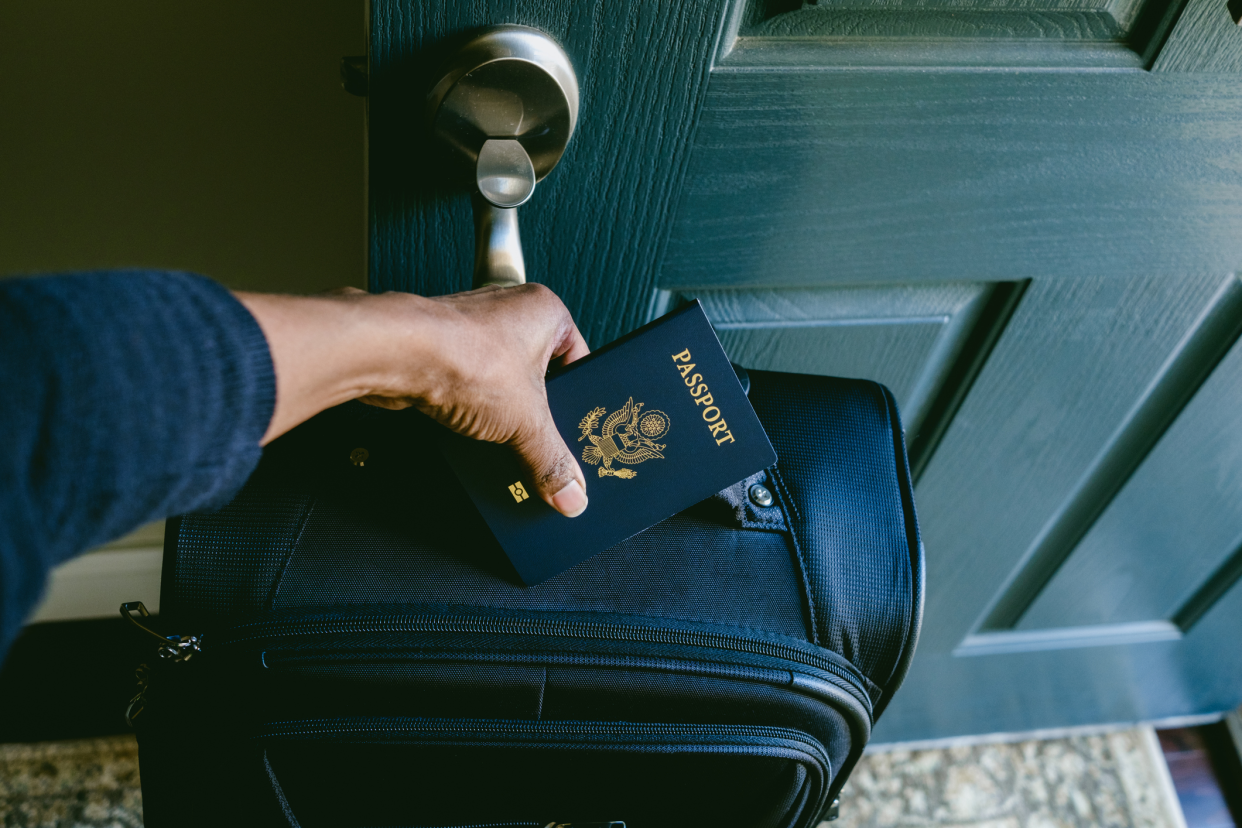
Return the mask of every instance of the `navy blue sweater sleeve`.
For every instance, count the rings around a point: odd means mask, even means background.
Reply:
[[[241,487],[259,460],[260,441],[270,421],[275,403],[275,378],[267,342],[255,319],[226,289],[202,277],[176,272],[127,271],[86,273],[0,281],[0,495],[0,658],[41,596],[49,569],[74,555],[164,516],[222,505]]]

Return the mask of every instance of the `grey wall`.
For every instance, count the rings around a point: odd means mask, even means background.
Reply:
[[[128,265],[191,269],[239,288],[308,292],[342,284],[365,285],[364,102],[339,88],[338,58],[365,52],[364,0],[218,0],[170,3],[165,0],[6,0],[0,4],[0,275]]]

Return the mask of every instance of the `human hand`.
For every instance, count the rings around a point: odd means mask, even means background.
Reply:
[[[567,364],[589,353],[588,349],[562,302],[544,286],[532,284],[509,288],[490,288],[431,299],[403,293],[374,295],[352,288],[328,296],[304,297],[239,294],[266,334],[277,374],[277,406],[264,443],[328,407],[354,398],[385,408],[404,408],[412,405],[457,432],[473,438],[507,444],[516,451],[540,497],[563,514],[575,517],[587,507],[585,479],[575,458],[556,429],[547,404],[544,376],[550,364]]]
[[[432,298],[438,312],[431,315],[440,347],[426,365],[402,365],[405,372],[389,390],[380,390],[360,398],[367,403],[389,408],[401,408],[412,405],[454,431],[475,439],[507,444],[517,452],[540,496],[557,510],[573,518],[586,508],[585,479],[575,458],[556,429],[548,407],[544,378],[550,364],[566,365],[590,352],[563,303],[547,288],[534,283],[508,288],[486,287],[475,291]]]

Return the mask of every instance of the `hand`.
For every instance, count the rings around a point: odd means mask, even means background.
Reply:
[[[567,364],[589,353],[565,306],[548,288],[530,284],[511,288],[491,288],[432,299],[398,292],[374,296],[353,288],[325,296],[306,297],[238,294],[265,332],[277,373],[277,405],[264,444],[327,407],[352,399],[392,409],[414,406],[453,430],[473,438],[507,444],[516,451],[540,497],[563,514],[574,517],[587,507],[585,479],[572,453],[557,432],[547,405],[544,375],[550,364]]]

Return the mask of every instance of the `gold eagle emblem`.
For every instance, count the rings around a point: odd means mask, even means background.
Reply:
[[[585,447],[581,458],[589,464],[598,466],[599,477],[612,476],[627,479],[637,476],[637,472],[628,468],[614,469],[612,463],[635,465],[654,458],[663,459],[666,445],[654,442],[667,434],[670,427],[669,417],[663,412],[654,409],[643,412],[643,403],[634,404],[632,396],[623,407],[604,418],[600,435],[593,433],[607,410],[602,407],[595,408],[583,418],[579,425],[582,435],[578,442],[589,439],[592,444]]]

